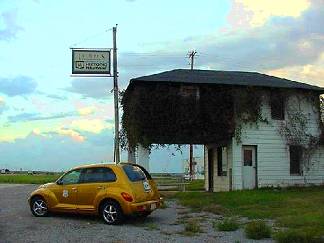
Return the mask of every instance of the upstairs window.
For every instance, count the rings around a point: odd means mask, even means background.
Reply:
[[[196,100],[199,100],[200,96],[200,94],[199,87],[195,86],[182,85],[180,88],[179,94],[183,97],[186,98],[192,98]]]
[[[300,146],[291,146],[289,147],[290,153],[290,174],[293,175],[301,175],[301,170],[302,152],[302,147]]]
[[[271,94],[271,115],[272,119],[277,120],[284,120],[285,118],[284,100],[284,99],[281,95],[275,94]]]

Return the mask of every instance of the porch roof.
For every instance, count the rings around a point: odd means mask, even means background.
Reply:
[[[255,72],[231,71],[202,70],[179,69],[174,69],[176,70],[167,71],[151,75],[134,78],[130,80],[130,84],[141,82],[154,83],[158,82],[165,83],[167,82],[172,83],[195,84],[212,84],[227,85],[250,86],[256,86],[274,88],[279,88],[302,89],[307,90],[316,91],[320,93],[324,93],[324,88],[299,82],[286,79],[272,76]]]

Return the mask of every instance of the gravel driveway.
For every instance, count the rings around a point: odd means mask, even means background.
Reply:
[[[37,186],[33,185],[8,185],[0,184],[0,242],[106,242],[272,242],[271,240],[255,241],[247,240],[242,229],[232,232],[223,232],[215,231],[212,226],[212,222],[216,220],[221,220],[221,217],[213,214],[203,213],[193,213],[188,209],[177,205],[175,201],[167,201],[167,209],[159,209],[154,212],[144,221],[134,219],[128,220],[124,225],[114,226],[105,225],[98,217],[75,215],[54,215],[44,218],[37,218],[31,215],[27,202],[27,198],[30,192],[34,190]],[[195,235],[188,235],[184,230],[184,221],[193,219],[198,220],[203,232]]]

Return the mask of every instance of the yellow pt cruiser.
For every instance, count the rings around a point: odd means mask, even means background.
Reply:
[[[28,200],[33,215],[38,217],[47,216],[49,212],[69,212],[85,214],[99,214],[107,224],[117,224],[122,222],[127,215],[137,215],[145,217],[161,205],[162,201],[156,185],[148,172],[142,167],[136,164],[125,163],[121,163],[117,165],[109,164],[104,164],[88,165],[77,167],[65,173],[55,182],[42,185],[32,192]]]

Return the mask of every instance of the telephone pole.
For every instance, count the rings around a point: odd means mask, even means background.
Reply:
[[[114,148],[114,161],[117,165],[120,161],[119,136],[119,116],[118,91],[118,79],[117,60],[117,47],[116,40],[117,24],[113,29],[113,68],[114,92],[114,99],[115,119],[115,136],[114,141],[115,139]]]
[[[192,181],[194,173],[193,170],[193,146],[191,143],[189,146],[189,170],[190,178]],[[194,60],[195,56],[197,53],[196,51],[192,51],[188,53],[188,58],[189,56],[191,69],[192,71],[194,68]]]

